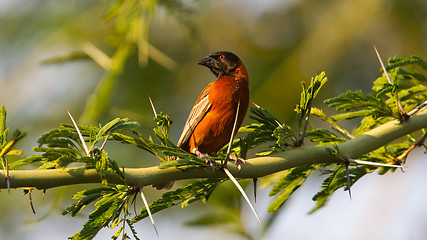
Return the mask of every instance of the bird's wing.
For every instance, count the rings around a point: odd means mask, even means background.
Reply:
[[[195,104],[192,109],[186,122],[180,138],[177,144],[178,148],[184,145],[189,139],[194,130],[203,117],[204,117],[209,110],[212,104],[209,99],[209,93],[210,87],[210,83],[202,92],[199,96]]]

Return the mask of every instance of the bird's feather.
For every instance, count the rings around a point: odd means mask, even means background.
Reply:
[[[209,110],[212,104],[212,103],[209,99],[209,92],[211,84],[209,84],[202,92],[199,96],[193,108],[192,108],[188,118],[186,122],[180,138],[177,144],[178,147],[181,147],[187,143],[194,130],[198,124],[203,118]]]

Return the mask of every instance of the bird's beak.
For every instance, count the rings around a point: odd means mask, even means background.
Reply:
[[[206,57],[200,60],[197,64],[199,64],[207,67],[211,69],[214,68],[218,68],[217,62],[213,57],[209,56]]]

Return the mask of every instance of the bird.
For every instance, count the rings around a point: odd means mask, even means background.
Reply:
[[[237,132],[242,123],[247,111],[249,103],[249,77],[245,66],[238,56],[228,51],[219,51],[209,54],[197,63],[210,69],[217,79],[206,86],[200,94],[191,110],[180,137],[177,144],[178,147],[203,159],[213,168],[213,161],[205,155],[207,154],[213,156],[223,147],[228,143],[231,137],[233,129]],[[170,188],[174,182],[168,182],[154,185],[157,189]],[[236,117],[237,111],[239,111],[235,128],[233,128]],[[239,160],[234,156],[230,156],[234,161]]]

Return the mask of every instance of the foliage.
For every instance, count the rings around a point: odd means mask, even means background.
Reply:
[[[151,154],[160,160],[159,169],[185,167],[189,171],[198,168],[209,168],[204,161],[178,148],[169,138],[169,129],[172,123],[170,117],[164,113],[155,114],[154,120],[157,125],[152,136],[146,136],[136,130],[140,124],[125,118],[117,118],[101,126],[94,126],[109,108],[113,92],[123,74],[127,62],[136,52],[140,66],[147,66],[149,56],[166,69],[173,72],[177,64],[149,43],[149,23],[161,7],[174,17],[194,38],[196,34],[193,24],[188,17],[192,11],[182,0],[129,1],[115,0],[108,3],[104,13],[104,20],[112,25],[115,29],[108,42],[113,51],[111,56],[92,43],[87,43],[83,51],[74,51],[67,56],[54,57],[43,62],[55,64],[84,59],[90,59],[99,64],[105,73],[88,103],[80,121],[85,126],[78,126],[78,131],[73,125],[65,124],[42,135],[33,149],[38,154],[9,163],[9,157],[22,155],[22,151],[16,148],[16,143],[26,135],[17,130],[11,136],[6,125],[6,109],[1,105],[0,114],[0,156],[1,168],[6,170],[35,165],[40,169],[68,168],[71,164],[82,165],[89,169],[95,169],[101,177],[103,186],[78,192],[73,197],[76,201],[62,213],[75,216],[91,203],[96,207],[81,230],[70,239],[92,239],[103,227],[118,228],[112,239],[139,238],[133,225],[148,216],[146,206],[132,216],[129,210],[143,186],[127,186],[125,174],[116,161],[110,158],[103,146],[109,141],[115,141],[135,147]],[[257,105],[251,107],[250,119],[256,121],[241,128],[242,137],[233,141],[232,152],[245,160],[253,149],[256,156],[267,156],[273,153],[292,150],[303,145],[307,137],[316,145],[331,146],[329,153],[342,160],[341,163],[302,166],[280,172],[261,180],[271,186],[270,196],[274,198],[268,210],[275,213],[283,208],[292,194],[300,188],[311,174],[322,173],[325,178],[318,193],[313,198],[317,205],[310,212],[314,212],[324,206],[335,191],[342,188],[347,190],[364,176],[377,170],[380,175],[395,170],[389,167],[378,167],[363,165],[348,166],[348,158],[340,154],[337,144],[345,142],[393,119],[406,120],[399,106],[399,100],[408,114],[427,100],[427,79],[423,71],[427,70],[427,62],[417,56],[390,59],[386,69],[391,81],[384,75],[375,80],[371,92],[350,91],[325,101],[329,107],[342,112],[328,117],[323,110],[313,107],[318,93],[327,80],[323,72],[311,79],[308,85],[302,81],[302,90],[299,101],[295,108],[295,123],[288,124],[280,120],[265,109]],[[227,186],[227,180],[214,178],[196,181],[166,193],[149,205],[150,212],[155,213],[180,204],[184,207],[201,200],[206,203],[214,191],[223,191],[220,187]],[[228,189],[222,193],[209,216],[202,216],[188,224],[194,226],[206,226],[221,224],[231,224],[233,233],[250,238],[249,234],[242,225],[240,212],[239,195]],[[363,155],[360,160],[388,164],[403,164],[409,152],[416,146],[424,146],[427,134],[424,130],[421,137],[416,132],[403,139]],[[330,125],[330,129],[309,128],[309,120],[313,115]],[[345,129],[337,122],[355,118],[360,119],[360,125],[353,131]],[[115,174],[122,180],[121,184],[109,184],[105,174]],[[224,158],[227,145],[218,152],[217,161]],[[84,138],[84,143],[80,140],[79,131]]]
[[[18,155],[22,155],[22,150],[13,149],[13,146],[27,134],[21,132],[18,130],[15,131],[10,141],[6,140],[8,139],[9,128],[6,127],[6,117],[7,113],[5,107],[1,104],[0,111],[0,155],[1,169],[6,170],[9,168],[7,158],[9,156]]]
[[[257,121],[239,129],[246,136],[233,140],[232,151],[237,155],[246,158],[250,149],[257,149],[256,155],[263,156],[282,151],[289,151],[302,145],[306,135],[314,144],[331,146],[329,154],[341,159],[343,163],[309,165],[286,170],[262,179],[272,186],[270,196],[275,198],[267,210],[274,212],[282,209],[289,197],[302,186],[310,174],[321,172],[325,177],[320,190],[312,199],[317,202],[311,213],[324,206],[335,191],[342,188],[347,190],[361,178],[377,169],[377,166],[363,165],[350,166],[348,170],[342,164],[348,164],[346,157],[342,156],[337,145],[393,119],[399,119],[399,111],[396,100],[396,95],[407,110],[420,105],[427,97],[424,75],[414,70],[414,64],[425,68],[425,62],[418,57],[390,59],[389,68],[394,85],[389,84],[383,76],[374,81],[373,93],[366,94],[361,91],[350,91],[337,97],[326,100],[325,103],[343,113],[329,117],[321,110],[311,106],[320,89],[327,80],[324,73],[312,78],[309,85],[302,83],[301,101],[296,105],[296,127],[292,128],[258,105],[252,106],[250,118]],[[72,198],[78,200],[62,213],[74,216],[91,203],[95,204],[95,209],[89,216],[81,231],[69,238],[74,239],[92,239],[103,227],[118,228],[113,238],[129,239],[126,226],[134,238],[139,239],[133,224],[149,216],[146,206],[133,216],[128,210],[142,189],[140,186],[128,186],[123,172],[115,161],[109,158],[104,146],[107,141],[116,141],[136,147],[151,154],[163,162],[158,167],[163,169],[186,166],[188,170],[196,168],[209,168],[203,160],[178,148],[168,137],[172,120],[163,113],[156,114],[154,120],[157,126],[153,131],[154,136],[145,137],[137,131],[139,124],[128,119],[115,119],[102,126],[79,126],[77,130],[73,125],[65,124],[42,135],[33,150],[42,154],[28,157],[9,164],[5,161],[7,155],[22,153],[12,149],[13,144],[24,136],[17,130],[11,140],[7,142],[6,111],[2,105],[0,119],[0,139],[2,167],[15,169],[25,165],[39,163],[39,169],[66,168],[72,163],[82,164],[87,168],[96,169],[101,177],[103,186],[79,192]],[[213,191],[228,180],[212,178],[193,182],[169,192],[164,193],[162,197],[149,204],[149,209],[154,213],[180,204],[184,207],[201,200],[206,203]],[[403,141],[392,143],[362,156],[359,160],[388,164],[403,164],[407,155],[415,145],[423,146],[427,133],[423,131],[423,135],[419,140],[412,133]],[[193,226],[236,223],[234,233],[248,237],[249,233],[240,225],[240,204],[230,206],[226,204],[210,214],[209,218],[203,216],[189,223]],[[336,121],[362,116],[359,127],[352,134]],[[331,129],[308,129],[309,115],[314,115],[331,126]],[[115,185],[107,182],[105,173],[117,174],[124,183]],[[389,167],[379,167],[379,174],[384,174],[393,169]],[[225,155],[225,147],[218,154],[218,160]],[[80,142],[79,131],[84,138],[84,142]],[[88,144],[89,153],[84,150]]]
[[[90,239],[105,227],[118,228],[112,239],[138,237],[133,224],[149,216],[147,209],[143,208],[133,216],[128,210],[142,189],[138,186],[127,186],[124,170],[110,155],[103,146],[113,140],[147,152],[160,160],[159,169],[181,168],[189,171],[202,168],[210,169],[202,160],[177,148],[169,139],[169,128],[172,122],[168,115],[161,113],[155,116],[156,127],[150,135],[139,131],[137,122],[117,118],[102,126],[98,125],[109,110],[115,89],[126,77],[132,57],[137,55],[139,66],[146,67],[149,59],[169,71],[175,71],[178,64],[161,51],[151,44],[155,35],[151,24],[155,16],[164,15],[177,21],[180,27],[191,35],[192,45],[197,45],[195,23],[204,31],[206,20],[193,23],[190,19],[193,10],[187,5],[188,1],[173,0],[130,1],[113,0],[99,3],[104,8],[103,21],[110,31],[97,39],[72,39],[70,42],[84,45],[80,50],[46,60],[45,64],[60,64],[78,60],[90,60],[96,63],[104,72],[79,121],[79,128],[85,139],[82,143],[73,125],[65,124],[42,135],[33,150],[39,154],[20,159],[22,152],[17,144],[26,134],[16,130],[12,133],[6,125],[6,111],[2,105],[0,112],[0,165],[3,170],[26,168],[50,169],[80,166],[96,170],[101,177],[103,185],[81,191],[74,195],[76,202],[63,212],[75,216],[91,203],[96,207],[81,230],[70,238],[77,239]],[[250,109],[253,122],[240,128],[241,137],[233,141],[232,150],[235,155],[245,159],[251,156],[264,156],[297,148],[304,144],[329,146],[330,154],[343,161],[339,163],[304,166],[286,170],[260,179],[263,185],[271,188],[272,203],[268,209],[271,213],[269,221],[271,223],[279,210],[284,208],[288,199],[300,188],[311,174],[323,174],[324,180],[313,200],[317,202],[311,213],[324,206],[337,189],[347,189],[364,176],[377,170],[379,174],[391,172],[393,168],[349,164],[337,146],[393,119],[405,120],[398,105],[399,99],[408,114],[425,102],[427,93],[426,62],[417,56],[390,59],[387,69],[392,81],[383,76],[374,81],[372,92],[350,91],[324,102],[341,113],[331,116],[328,110],[315,108],[317,94],[327,79],[322,72],[308,83],[302,83],[303,90],[295,110],[295,119],[286,123],[266,110],[287,111],[282,104],[261,107],[256,105]],[[149,205],[153,213],[178,205],[184,207],[192,203],[209,200],[209,215],[203,215],[187,224],[193,226],[228,225],[224,229],[248,239],[255,239],[242,223],[240,195],[226,184],[230,182],[223,179],[208,179],[189,183],[185,186],[169,191]],[[256,61],[274,58],[270,52],[277,56],[287,55],[294,56],[282,64],[263,63],[269,71],[275,67],[277,87],[258,92],[259,96],[278,96],[284,92],[294,92],[295,88],[278,84],[285,78],[294,79],[300,72],[295,65],[305,53],[313,52],[302,36],[314,36],[297,24],[292,24],[297,34],[288,34],[296,44],[288,44],[295,52],[287,47],[271,50],[264,45],[258,45],[259,39],[247,38],[248,34],[236,40],[241,46],[255,48],[267,54]],[[408,135],[358,158],[365,161],[390,164],[404,164],[408,153],[416,146],[425,146],[426,130]],[[421,23],[424,17],[422,4],[395,2],[389,6],[393,13],[402,14],[403,26],[411,26],[412,34],[404,33],[404,37],[411,40],[423,28],[417,28],[416,22]],[[336,41],[325,41],[328,36],[324,35],[315,41],[323,41],[326,50],[347,45],[354,32],[348,30],[348,24],[320,24],[334,29],[341,28],[346,29]],[[324,14],[315,14],[321,5],[307,4],[308,8],[298,14],[300,19],[315,16],[314,21],[322,22]],[[20,27],[11,29],[24,29],[24,38],[33,31],[31,22],[45,22],[44,21],[24,21]],[[211,37],[212,30],[208,28],[208,38],[202,38],[204,45],[217,44],[218,37]],[[313,115],[331,128],[311,128]],[[355,130],[345,129],[342,121],[349,119],[360,124]],[[313,61],[332,62],[337,54],[323,54]],[[107,182],[107,175],[116,174],[123,182],[117,185]],[[231,28],[240,24],[217,24],[227,34]],[[187,46],[179,48],[174,44],[168,49],[186,49],[180,53],[195,51]],[[290,39],[272,38],[271,46]],[[217,160],[224,159],[227,145],[218,154]],[[332,13],[343,9],[331,3],[329,7]],[[8,40],[13,43],[26,51],[22,41]],[[222,16],[227,16],[231,9],[222,9]],[[266,72],[253,71],[264,78]],[[366,4],[371,9],[379,8],[374,4]],[[359,13],[361,8],[356,6],[352,11]],[[11,13],[11,20],[20,19]],[[135,89],[139,89],[140,85],[130,84]],[[5,32],[4,37],[16,35]],[[73,20],[84,22],[74,15]],[[89,153],[85,151],[85,144],[90,148]],[[240,20],[238,16],[231,15],[233,19]],[[268,229],[269,224],[263,223],[264,228]],[[245,32],[244,28],[239,27],[238,31]],[[249,178],[239,182],[248,183]],[[203,17],[211,22],[212,17]],[[66,26],[74,31],[74,26]],[[53,24],[57,21],[45,21]],[[34,36],[33,41],[41,36]],[[8,98],[12,99],[14,92]],[[35,59],[32,53],[31,60]]]

